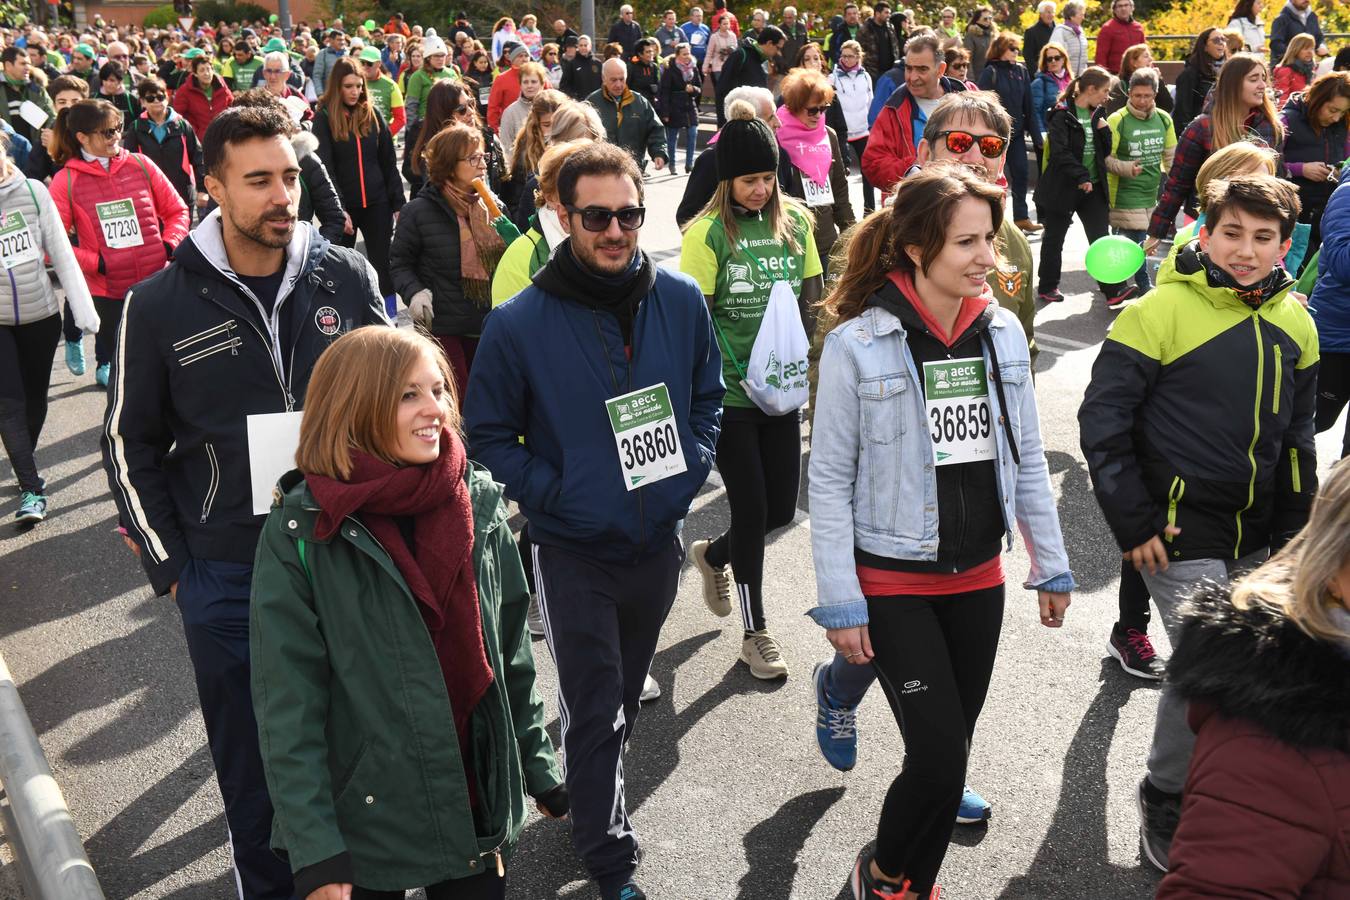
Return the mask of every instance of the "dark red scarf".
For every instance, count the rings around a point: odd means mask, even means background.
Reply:
[[[346,481],[308,474],[308,484],[322,510],[316,525],[316,537],[324,541],[336,533],[345,517],[355,514],[391,557],[413,593],[433,643],[447,688],[461,747],[467,746],[469,716],[494,679],[486,655],[473,561],[474,517],[466,478],[467,456],[461,440],[449,430],[442,430],[439,457],[431,464],[397,467],[360,451],[352,451],[353,472]],[[413,516],[415,548],[409,549],[394,517]]]

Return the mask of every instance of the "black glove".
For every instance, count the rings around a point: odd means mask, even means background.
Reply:
[[[559,818],[567,815],[570,809],[570,803],[566,783],[561,783],[553,788],[534,798],[540,804],[553,816]]]

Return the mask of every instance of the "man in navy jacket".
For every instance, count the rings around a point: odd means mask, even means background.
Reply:
[[[723,393],[720,356],[703,296],[692,278],[657,266],[637,245],[643,217],[643,180],[631,156],[613,144],[593,143],[568,158],[559,173],[558,192],[568,215],[560,221],[568,235],[526,289],[488,316],[474,360],[465,413],[471,455],[490,469],[528,520],[540,613],[558,674],[574,845],[605,900],[645,897],[634,881],[639,848],[623,802],[622,750],[634,728],[639,698],[666,617],[673,603],[684,554],[680,535],[683,519],[714,463]]]
[[[1311,0],[1288,0],[1272,24],[1269,42],[1272,62],[1277,65],[1283,57],[1289,42],[1296,35],[1306,33],[1313,36],[1318,56],[1329,55],[1317,15],[1311,8]]]

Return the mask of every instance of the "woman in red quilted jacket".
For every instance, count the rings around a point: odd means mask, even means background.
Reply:
[[[177,113],[185,118],[195,131],[199,141],[203,138],[207,126],[222,111],[232,104],[233,94],[222,78],[216,74],[210,60],[196,47],[184,54],[189,57],[195,52],[196,56],[191,58],[192,75],[181,84],[173,96],[172,106]]]
[[[95,340],[96,381],[106,388],[116,329],[121,317],[121,303],[133,285],[163,269],[190,227],[190,212],[169,180],[150,158],[122,149],[123,124],[121,111],[105,100],[84,100],[60,112],[54,126],[51,154],[57,169],[50,186],[52,198],[68,232],[74,236],[74,249],[102,323]]]
[[[1158,889],[1157,900],[1196,900],[1215,897],[1326,900],[1350,897],[1350,461],[1342,459],[1319,492],[1306,527],[1280,553],[1228,591],[1214,587],[1195,598],[1167,672],[1179,693],[1190,701],[1189,721],[1197,736],[1179,824],[1169,853],[1169,872]]]

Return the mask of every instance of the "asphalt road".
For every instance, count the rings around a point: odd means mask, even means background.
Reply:
[[[178,617],[169,599],[152,597],[140,569],[114,533],[115,515],[97,449],[105,395],[88,375],[73,379],[57,359],[39,462],[51,486],[52,518],[35,530],[20,533],[7,523],[18,501],[11,470],[0,458],[0,643],[109,898],[213,898],[233,896],[225,827]],[[946,899],[1040,900],[1151,897],[1157,878],[1139,862],[1134,791],[1147,751],[1157,696],[1154,685],[1124,675],[1104,651],[1114,613],[1119,556],[1096,507],[1078,445],[1076,413],[1097,348],[1112,318],[1082,270],[1084,238],[1076,228],[1065,250],[1065,303],[1040,311],[1037,391],[1047,454],[1070,558],[1080,586],[1063,630],[1046,630],[1038,624],[1034,595],[1017,587],[1028,566],[1020,545],[1005,563],[1011,583],[1001,652],[971,758],[968,781],[994,804],[989,826],[958,829],[940,878]],[[805,484],[796,523],[770,537],[765,594],[769,619],[793,671],[786,683],[758,683],[738,661],[739,623],[707,613],[696,577],[687,572],[652,669],[665,694],[645,709],[626,761],[628,805],[647,854],[639,876],[651,896],[663,900],[832,900],[846,896],[842,888],[858,847],[872,838],[882,799],[902,760],[903,744],[883,698],[875,690],[860,710],[860,764],[846,775],[828,768],[814,746],[810,668],[829,651],[822,631],[803,615],[814,597]],[[507,893],[520,900],[594,897],[571,850],[566,824],[535,818],[524,830]],[[679,236],[671,220],[685,179],[663,175],[649,184],[643,246],[669,266],[678,265]],[[689,540],[717,535],[729,522],[725,497],[715,476],[695,504],[685,528]],[[535,644],[541,690],[557,731],[553,667],[542,641]],[[20,897],[16,869],[0,845],[0,899]],[[1339,451],[1336,429],[1321,443],[1325,460]],[[1160,651],[1167,640],[1154,626]]]

